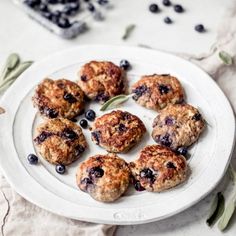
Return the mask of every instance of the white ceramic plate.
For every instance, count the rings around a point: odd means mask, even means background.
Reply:
[[[162,219],[177,213],[196,203],[210,192],[222,178],[229,162],[234,143],[235,122],[233,113],[229,103],[223,93],[211,78],[204,72],[194,65],[178,57],[161,52],[137,48],[114,46],[103,46],[83,46],[61,52],[33,65],[16,81],[3,97],[0,106],[6,109],[6,113],[0,116],[0,164],[6,177],[15,190],[25,198],[38,206],[58,214],[75,219],[112,224],[138,224]],[[187,182],[171,190],[160,193],[136,192],[131,186],[124,196],[114,203],[101,203],[94,200],[87,194],[78,189],[75,182],[75,176],[77,165],[91,155],[106,152],[94,144],[90,140],[90,135],[88,129],[84,132],[90,148],[84,154],[82,158],[69,166],[65,175],[60,175],[56,173],[53,166],[40,158],[40,164],[35,166],[29,165],[26,158],[28,154],[36,152],[32,139],[37,124],[41,119],[32,105],[31,99],[34,88],[43,78],[48,76],[55,79],[66,78],[75,81],[77,72],[82,64],[91,60],[110,60],[117,64],[124,58],[130,61],[132,68],[128,74],[129,85],[133,83],[142,75],[156,73],[164,74],[169,73],[179,78],[186,92],[187,102],[199,108],[209,124],[207,129],[196,144],[190,149],[191,157],[189,163],[191,170],[191,174]],[[140,149],[146,145],[154,143],[150,136],[152,121],[157,113],[143,108],[130,100],[121,108],[139,116],[146,125],[148,132],[141,142],[129,152],[120,156],[129,161],[134,160],[137,156]],[[104,114],[99,111],[100,105],[91,102],[89,106],[96,111],[97,115]]]

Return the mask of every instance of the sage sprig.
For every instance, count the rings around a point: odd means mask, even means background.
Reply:
[[[207,220],[206,221],[206,222],[208,226],[212,226],[223,213],[224,211],[224,206],[225,200],[223,194],[220,192],[218,192],[214,198],[211,206],[209,215]]]
[[[110,99],[106,102],[104,103],[100,109],[102,111],[109,110],[114,108],[129,100],[129,98],[133,96],[135,94],[131,94],[127,95],[122,94],[117,96],[116,96]]]
[[[125,40],[130,36],[132,32],[135,28],[136,26],[133,24],[128,25],[125,29],[125,31],[122,37],[123,40]]]
[[[234,213],[236,205],[236,172],[233,167],[231,164],[229,169],[234,183],[234,192],[232,196],[226,206],[223,214],[219,220],[218,224],[218,228],[222,231],[224,231],[227,227]]]
[[[233,59],[231,55],[225,51],[220,51],[219,53],[219,57],[224,63],[224,64],[228,65],[232,65],[233,63]]]
[[[20,58],[18,54],[12,53],[7,59],[4,67],[0,76],[0,93],[6,90],[22,73],[33,63],[32,61],[20,62]]]

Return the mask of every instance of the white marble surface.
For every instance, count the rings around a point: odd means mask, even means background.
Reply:
[[[202,0],[197,1],[183,0],[177,1],[185,6],[186,12],[182,14],[177,14],[171,9],[165,8],[160,5],[163,10],[158,14],[152,14],[147,11],[148,4],[154,2],[160,3],[160,0],[126,0],[115,1],[115,9],[110,11],[105,22],[93,24],[90,31],[74,40],[69,41],[61,39],[52,34],[30,19],[8,0],[0,0],[0,65],[2,65],[8,54],[12,52],[17,52],[26,60],[32,60],[36,61],[56,51],[72,47],[83,44],[101,43],[133,45],[146,44],[158,49],[180,53],[184,53],[197,55],[201,53],[208,53],[212,45],[216,40],[218,26],[223,17],[227,8],[236,1],[230,0],[210,0],[206,1]],[[179,214],[168,219],[143,225],[131,226],[119,226],[115,235],[181,235],[204,235],[209,236],[223,234],[215,227],[209,228],[205,223],[210,201],[213,193],[193,207]],[[125,43],[121,39],[125,26],[131,23],[135,23],[137,27],[130,38]],[[222,189],[226,189],[226,197],[232,186],[229,183],[227,175],[215,191],[216,192]],[[196,23],[203,23],[207,29],[207,33],[203,34],[196,33],[193,28]],[[162,22],[166,14],[176,20],[173,25],[166,25]],[[236,231],[236,223],[230,226],[228,231],[226,231],[225,235],[235,235]],[[0,206],[0,219],[2,214],[6,206]],[[233,221],[236,220],[235,215]]]

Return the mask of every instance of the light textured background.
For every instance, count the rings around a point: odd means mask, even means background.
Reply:
[[[150,46],[154,48],[177,53],[193,55],[192,58],[203,53],[211,55],[210,50],[213,44],[217,43],[217,32],[221,31],[221,38],[230,28],[230,24],[224,24],[224,28],[218,29],[227,14],[227,10],[232,6],[236,7],[236,1],[232,0],[200,0],[196,1],[184,0],[177,1],[185,7],[186,12],[182,14],[173,13],[173,8],[168,9],[159,4],[163,10],[158,14],[151,14],[147,9],[149,3],[154,2],[160,3],[160,0],[125,0],[113,1],[115,6],[114,9],[109,11],[105,22],[92,24],[90,31],[71,41],[63,40],[52,34],[30,19],[22,12],[9,0],[0,0],[0,65],[2,65],[6,57],[12,52],[17,52],[26,60],[32,60],[37,61],[50,54],[57,51],[84,44],[100,43],[134,45],[142,44]],[[221,232],[215,227],[211,229],[205,225],[205,221],[209,207],[213,194],[221,189],[225,190],[226,198],[232,187],[229,183],[227,174],[215,191],[195,206],[177,215],[165,220],[148,224],[135,226],[119,226],[116,235],[187,235],[195,236],[196,235],[221,235]],[[125,43],[121,39],[124,29],[129,23],[135,23],[137,26],[131,37]],[[1,194],[0,199],[0,217],[1,225],[6,213],[7,206],[7,202]],[[235,96],[232,92],[232,88],[235,88],[235,84],[229,83],[226,87],[223,80],[219,80],[219,83],[223,88],[226,93],[231,92],[230,98],[234,100]],[[203,34],[196,33],[193,28],[196,23],[203,23],[207,29],[207,33]],[[163,18],[168,15],[175,20],[174,25],[167,25],[163,23]],[[229,227],[229,229],[224,235],[235,235],[236,231],[236,222]],[[227,78],[234,75],[230,72],[226,72]],[[235,33],[227,40],[235,39]],[[236,221],[235,213],[233,221]],[[210,74],[214,75],[214,71]]]

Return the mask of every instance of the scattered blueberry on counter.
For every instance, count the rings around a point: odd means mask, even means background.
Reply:
[[[86,119],[81,119],[79,123],[82,128],[86,129],[88,127],[88,123]]]
[[[170,17],[166,17],[165,16],[164,21],[166,24],[171,24],[172,22],[172,21]]]
[[[197,32],[201,32],[199,33],[205,32],[205,29],[203,25],[201,24],[199,24],[195,26],[194,28]]]
[[[122,69],[127,70],[131,68],[131,66],[129,62],[130,61],[128,61],[124,59],[120,61],[120,66]]]
[[[55,167],[56,172],[60,174],[64,174],[66,170],[65,166],[61,164],[57,164]]]
[[[34,154],[29,154],[27,157],[28,162],[33,165],[37,164],[38,162],[38,157]]]
[[[171,1],[169,0],[163,0],[162,2],[164,6],[170,6],[171,5]]]
[[[184,10],[182,6],[183,5],[176,4],[175,6],[174,4],[174,8],[175,12],[180,13],[184,12]]]
[[[149,8],[150,12],[155,13],[157,13],[159,10],[159,8],[157,4],[154,3],[150,5]]]
[[[91,109],[90,109],[85,113],[85,117],[90,121],[93,121],[95,119],[96,115],[96,113]]]

